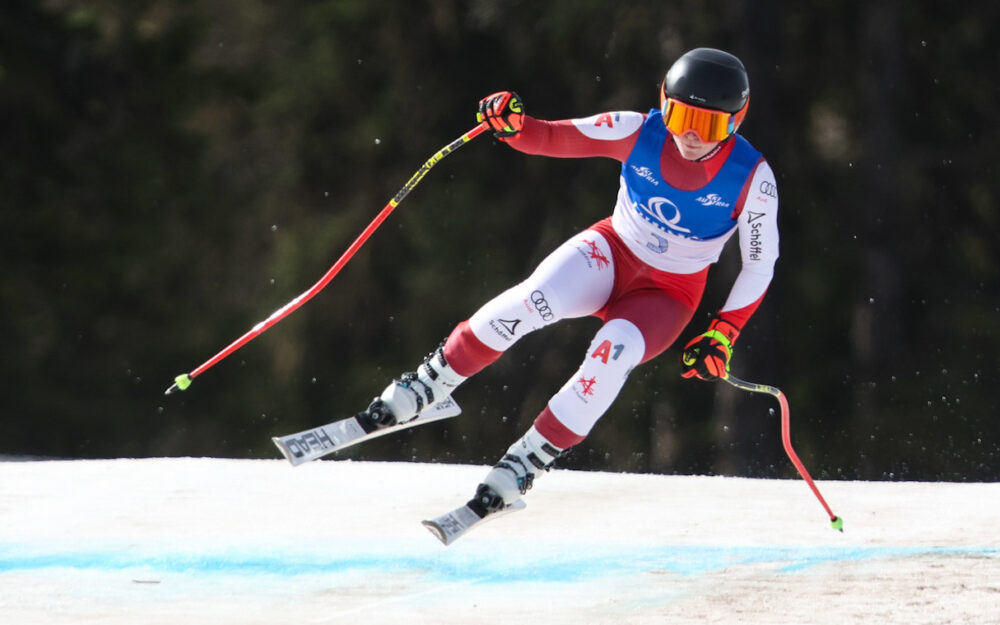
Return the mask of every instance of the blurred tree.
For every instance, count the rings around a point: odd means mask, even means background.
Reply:
[[[481,302],[525,276],[556,244],[612,211],[620,166],[609,160],[559,160],[523,156],[485,137],[450,157],[425,179],[321,296],[174,397],[160,396],[174,375],[199,363],[314,283],[427,156],[474,124],[475,103],[487,92],[517,89],[531,114],[548,120],[657,106],[657,86],[668,64],[687,48],[705,45],[729,49],[745,60],[751,76],[752,104],[743,132],[768,158],[779,177],[783,253],[769,294],[738,345],[733,367],[741,376],[782,386],[791,400],[796,446],[817,477],[880,479],[997,479],[1000,430],[993,391],[1000,362],[996,179],[993,173],[997,50],[987,39],[998,24],[997,7],[941,11],[902,2],[703,3],[435,0],[423,3],[112,0],[10,0],[0,14],[0,215],[7,226],[1,278],[0,453],[75,457],[196,454],[274,457],[268,438],[358,410],[392,377],[412,367]],[[617,404],[565,464],[577,468],[790,477],[768,399],[678,379],[674,351],[636,370]],[[577,365],[597,322],[583,318],[531,336],[457,393],[465,417],[356,448],[347,457],[490,462],[517,436]],[[739,264],[733,249],[713,271],[696,327],[723,302]]]

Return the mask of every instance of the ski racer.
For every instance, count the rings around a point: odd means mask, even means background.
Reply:
[[[710,265],[718,260],[726,242],[737,233],[743,265],[724,303],[703,333],[688,341],[681,353],[681,376],[709,380],[727,377],[734,342],[768,290],[778,253],[777,192],[773,171],[759,152],[737,132],[746,115],[750,98],[747,72],[739,58],[720,50],[699,47],[684,54],[668,69],[660,89],[660,108],[644,113],[626,111],[608,112],[581,119],[545,121],[526,116],[522,99],[511,91],[496,92],[479,102],[478,120],[487,122],[499,140],[523,153],[565,158],[608,157],[621,162],[620,186],[612,215],[569,239],[545,258],[527,279],[501,293],[452,330],[446,340],[414,370],[393,381],[357,418],[374,428],[407,422],[429,406],[450,396],[460,384],[498,359],[523,336],[567,318],[595,316],[604,322],[588,347],[578,370],[551,398],[525,434],[512,445],[480,483],[468,505],[480,518],[513,505],[561,453],[582,441],[616,398],[633,368],[661,354],[677,340],[700,304]]]

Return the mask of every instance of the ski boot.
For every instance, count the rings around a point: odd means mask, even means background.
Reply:
[[[449,397],[459,385],[467,379],[454,371],[444,357],[442,345],[424,359],[417,371],[404,373],[400,378],[392,381],[379,397],[375,398],[367,409],[355,415],[364,430],[369,433],[376,430],[410,421],[427,408]]]
[[[525,508],[526,504],[519,496],[526,493],[542,470],[549,470],[555,460],[563,451],[550,444],[533,426],[520,440],[513,445],[477,488],[474,497],[464,505],[437,517],[422,522],[444,545],[449,545],[475,527],[482,523]]]
[[[482,518],[501,511],[515,504],[533,485],[534,481],[542,472],[550,470],[557,457],[564,452],[550,443],[532,426],[524,436],[512,445],[501,459],[489,472],[483,482],[477,488],[475,496],[466,504]]]

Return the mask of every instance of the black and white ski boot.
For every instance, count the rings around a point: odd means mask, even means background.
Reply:
[[[513,502],[532,488],[535,480],[544,472],[550,470],[555,460],[564,450],[555,447],[532,426],[524,436],[512,445],[501,459],[489,472],[477,492],[477,498],[483,486],[496,495],[504,502]]]
[[[457,374],[448,363],[444,356],[442,345],[424,359],[416,371],[406,373],[391,382],[378,398],[374,399],[367,409],[355,416],[367,432],[409,422],[429,407],[448,398],[467,377]]]
[[[475,495],[466,504],[432,519],[424,520],[423,524],[445,545],[449,545],[475,527],[482,523],[516,511],[522,510],[527,506],[519,496],[525,494],[541,471],[550,469],[554,461],[563,451],[550,444],[533,426],[522,438],[513,445],[477,488]]]

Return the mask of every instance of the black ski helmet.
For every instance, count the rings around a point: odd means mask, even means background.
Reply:
[[[736,115],[739,122],[743,120],[749,100],[749,81],[745,67],[737,57],[727,52],[711,48],[699,48],[688,51],[676,60],[667,72],[661,88],[661,107],[668,97],[693,106],[726,112]]]

